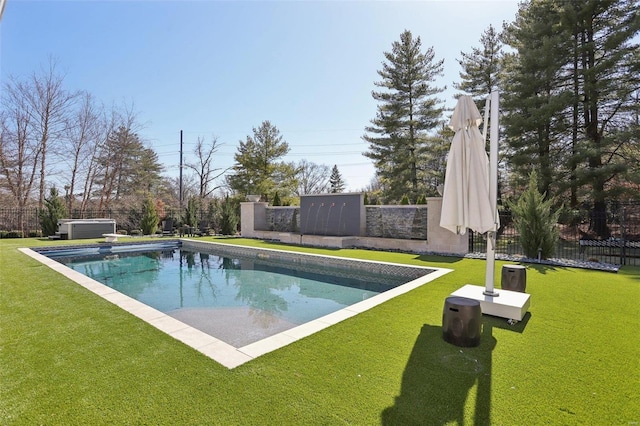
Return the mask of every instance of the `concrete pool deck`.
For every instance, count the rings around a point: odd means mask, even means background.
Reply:
[[[242,345],[242,338],[238,342],[239,347],[234,346],[208,334],[173,317],[121,293],[70,268],[54,260],[27,248],[21,248],[20,251],[73,281],[92,292],[205,355],[226,367],[232,369],[262,355],[283,347],[372,308],[393,298],[419,287],[452,271],[444,268],[410,266],[412,268],[425,269],[425,275],[394,288],[332,313],[298,326],[286,329],[276,334],[250,344]],[[183,312],[175,315],[184,318],[199,314],[194,310],[190,312]],[[359,262],[405,267],[409,266],[382,262],[358,261]],[[326,256],[317,256],[328,259],[355,261],[354,259]],[[276,326],[285,328],[286,324],[278,322]],[[243,332],[241,323],[235,332]],[[261,249],[280,253],[285,251],[266,249]],[[207,325],[203,324],[200,328],[206,329]],[[212,249],[216,247],[214,242]]]

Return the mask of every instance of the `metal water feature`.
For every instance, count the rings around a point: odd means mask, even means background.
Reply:
[[[338,194],[318,194],[301,196],[300,213],[300,226],[301,234],[308,235],[331,236],[359,236],[364,235],[366,224],[366,213],[364,207],[362,193],[342,193]]]

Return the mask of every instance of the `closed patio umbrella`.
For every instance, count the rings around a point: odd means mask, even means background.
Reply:
[[[485,148],[485,141],[477,126],[482,122],[482,118],[474,102],[470,96],[463,95],[459,98],[449,125],[455,132],[448,155],[444,186],[440,226],[458,234],[465,234],[467,228],[479,233],[484,233],[490,230],[494,229],[495,221],[494,211],[491,205],[489,193],[489,161]]]
[[[485,139],[477,127],[483,119],[470,96],[463,95],[459,98],[449,125],[455,132],[448,157],[444,184],[440,226],[460,235],[466,234],[467,228],[479,233],[488,233],[486,292],[493,295],[493,269],[495,261],[495,232],[498,226],[497,207],[496,208],[497,164],[490,164],[485,148]],[[492,92],[490,106],[492,114],[491,128],[492,161],[497,162],[497,122],[498,92]],[[495,161],[493,154],[495,144]]]

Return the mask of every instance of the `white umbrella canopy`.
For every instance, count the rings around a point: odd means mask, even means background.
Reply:
[[[479,130],[478,125],[482,122],[482,118],[474,102],[470,96],[464,95],[459,98],[449,125],[455,132],[448,157],[444,184],[440,226],[453,232],[461,235],[465,234],[467,228],[479,233],[484,233],[496,229],[496,214],[491,202],[489,177],[490,169],[489,161],[485,148],[485,140]]]

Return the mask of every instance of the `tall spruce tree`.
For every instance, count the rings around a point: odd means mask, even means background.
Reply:
[[[405,194],[409,194],[414,200],[422,190],[424,185],[419,174],[426,151],[426,141],[428,132],[437,126],[443,111],[440,100],[435,97],[445,89],[433,85],[436,77],[442,75],[444,59],[437,61],[432,46],[422,53],[420,37],[414,37],[410,31],[405,30],[400,36],[400,41],[393,42],[391,52],[383,52],[386,59],[378,73],[382,80],[373,84],[384,90],[372,92],[372,96],[378,103],[376,117],[370,121],[372,125],[365,128],[366,133],[362,138],[369,143],[369,150],[363,154],[373,160],[378,175],[383,184],[385,196],[389,201],[398,201]]]
[[[330,185],[329,193],[340,193],[344,191],[345,184],[341,175],[336,165],[334,165],[332,169],[331,174],[329,180],[329,187]]]
[[[295,190],[297,182],[295,178],[296,168],[293,164],[277,161],[289,152],[289,145],[283,138],[278,129],[268,121],[264,121],[259,128],[253,128],[253,136],[247,136],[246,141],[240,141],[237,152],[234,156],[235,163],[233,167],[234,174],[227,176],[227,182],[234,191],[242,195],[255,194],[260,194],[268,201],[269,195],[274,193],[276,189],[280,192],[281,196],[288,196]]]

